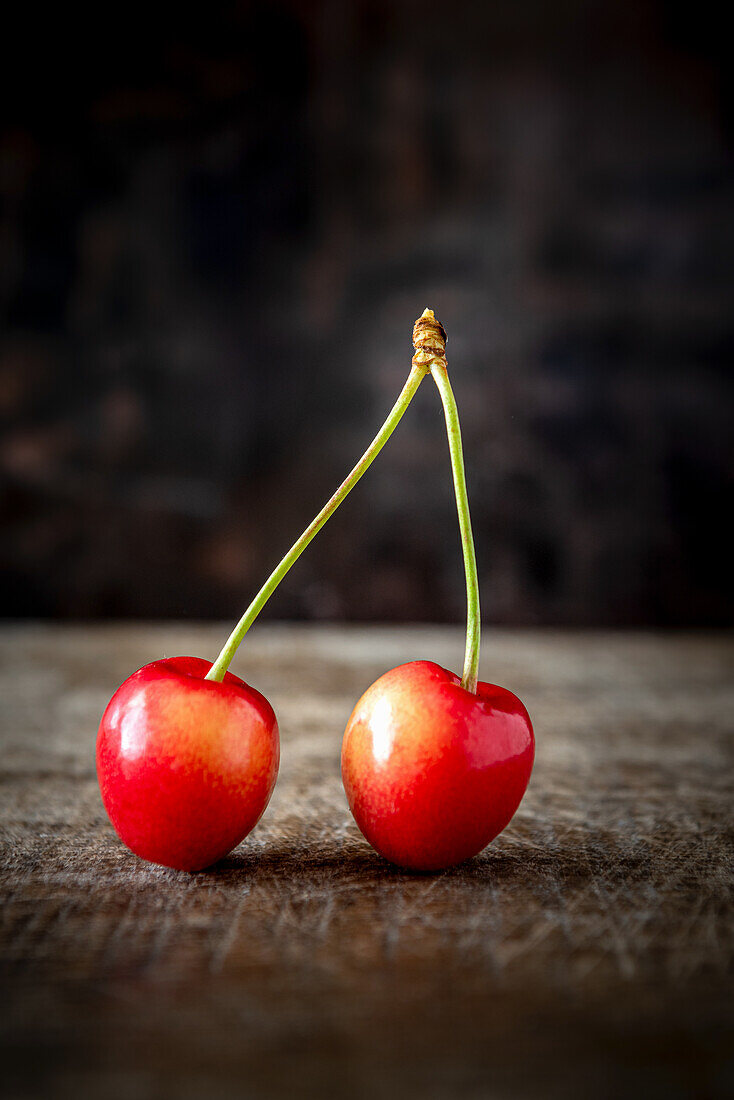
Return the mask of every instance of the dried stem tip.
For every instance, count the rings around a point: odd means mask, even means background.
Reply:
[[[413,332],[413,344],[416,352],[422,350],[437,357],[445,356],[446,333],[440,322],[436,319],[432,310],[426,308],[420,318],[415,321]]]

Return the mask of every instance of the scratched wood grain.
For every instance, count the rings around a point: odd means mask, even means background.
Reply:
[[[443,874],[413,875],[393,869],[368,848],[351,821],[340,784],[338,761],[341,732],[355,699],[379,673],[399,662],[424,655],[459,668],[462,634],[444,629],[265,627],[254,630],[235,667],[272,700],[281,724],[283,747],[280,781],[262,823],[234,854],[214,870],[191,876],[143,864],[120,845],[107,822],[97,792],[93,762],[95,728],[110,693],[133,668],[163,653],[215,654],[224,629],[163,626],[64,628],[10,625],[2,630],[2,730],[0,826],[2,841],[2,981],[0,1089],[8,1097],[117,1098],[353,1097],[492,1098],[620,1097],[711,1098],[730,1096],[734,1086],[732,740],[734,645],[730,637],[488,632],[482,674],[517,691],[535,717],[538,760],[526,799],[508,831],[478,858]]]

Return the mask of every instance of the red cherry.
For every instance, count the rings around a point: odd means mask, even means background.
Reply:
[[[479,682],[476,695],[462,687],[460,678],[432,662],[417,661],[395,668],[378,679],[359,700],[347,724],[342,751],[342,775],[350,808],[363,835],[382,855],[398,865],[418,870],[436,870],[451,866],[477,854],[506,827],[519,805],[529,781],[534,759],[534,735],[529,716],[521,701],[505,688]]]
[[[103,802],[118,836],[134,853],[149,861],[180,870],[194,871],[210,866],[236,846],[254,827],[267,805],[275,783],[279,762],[279,736],[276,718],[266,698],[229,672],[221,683],[204,679],[212,663],[196,657],[177,657],[153,661],[129,677],[115,693],[103,714],[97,740],[97,770]]]

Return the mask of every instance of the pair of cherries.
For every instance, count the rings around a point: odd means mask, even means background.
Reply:
[[[444,405],[467,580],[467,644],[462,678],[427,660],[401,665],[379,678],[359,700],[347,724],[342,747],[342,776],[349,805],[362,834],[382,855],[399,866],[419,870],[440,870],[474,856],[505,828],[519,805],[529,780],[534,758],[534,736],[528,712],[518,698],[505,688],[478,681],[479,645],[479,599],[457,410],[446,371],[445,331],[428,309],[414,326],[414,354],[411,375],[387,420],[359,463],[269,578],[239,622],[214,665],[198,657],[167,657],[142,667],[121,685],[104,711],[97,740],[97,769],[104,806],[120,838],[139,857],[172,868],[193,872],[215,864],[245,838],[264,813],[277,779],[280,751],[277,718],[265,697],[227,669],[238,644],[278,583],[375,458],[398,423],[426,373],[432,373]]]

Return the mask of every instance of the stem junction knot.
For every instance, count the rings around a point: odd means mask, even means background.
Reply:
[[[413,343],[415,351],[413,362],[417,365],[428,365],[437,360],[445,362],[445,348],[447,337],[443,326],[435,317],[434,312],[430,309],[426,308],[421,316],[416,320],[413,330]]]

